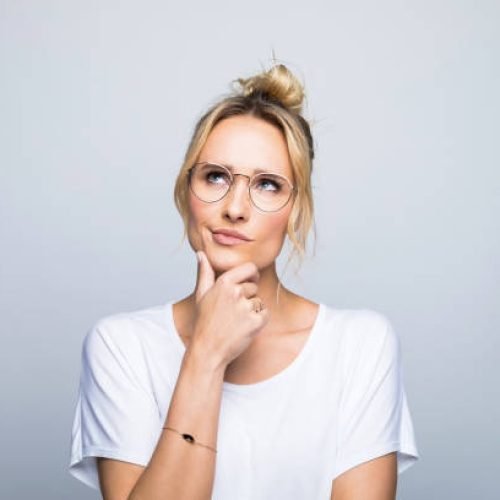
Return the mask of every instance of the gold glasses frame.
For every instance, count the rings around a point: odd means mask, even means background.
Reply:
[[[240,175],[249,179],[248,186],[248,195],[253,205],[259,210],[263,212],[276,212],[284,208],[288,203],[292,197],[297,191],[296,187],[292,184],[288,178],[284,175],[269,171],[264,172],[260,172],[251,177],[247,175],[239,173],[232,173],[227,166],[217,162],[209,161],[202,162],[195,162],[188,170],[188,181],[190,190],[197,198],[206,203],[214,203],[219,201],[225,197],[229,193],[233,186],[235,181],[235,176]],[[225,193],[221,197],[216,200],[208,201],[201,199],[194,191],[191,184],[192,171],[199,165],[205,165],[208,164],[223,168],[228,173],[230,181],[229,187]],[[264,177],[270,174],[282,178],[290,187],[290,195],[284,204],[276,210],[264,210],[255,203],[252,197],[250,187],[255,178],[262,176]]]

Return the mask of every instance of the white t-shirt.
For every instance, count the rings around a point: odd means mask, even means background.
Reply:
[[[224,382],[219,420],[213,500],[326,500],[330,498],[333,479],[343,472],[365,461],[396,451],[399,474],[415,463],[419,457],[404,387],[400,340],[384,314],[370,309],[335,309],[320,302],[317,317],[306,343],[296,358],[283,371],[261,382],[243,385]],[[96,456],[108,457],[146,466],[156,447],[175,386],[185,348],[173,322],[172,305],[174,300],[162,305],[110,315],[98,320],[88,332],[83,343],[81,376],[72,431],[69,473],[94,489],[99,489]]]

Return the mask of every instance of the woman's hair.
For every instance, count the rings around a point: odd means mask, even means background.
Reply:
[[[284,134],[291,162],[291,166],[297,190],[292,198],[293,206],[288,222],[287,234],[294,247],[288,261],[296,254],[301,262],[304,257],[308,232],[312,226],[315,234],[311,178],[314,154],[313,140],[308,122],[302,115],[303,101],[305,97],[304,86],[284,64],[274,64],[271,68],[248,78],[238,78],[231,83],[239,83],[239,88],[231,92],[209,108],[197,122],[181,168],[175,183],[174,194],[175,203],[184,223],[184,238],[187,232],[188,218],[188,170],[198,159],[200,153],[210,133],[217,123],[227,118],[239,115],[249,115],[265,120],[278,128]]]

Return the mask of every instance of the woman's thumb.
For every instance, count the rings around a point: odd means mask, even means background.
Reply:
[[[209,289],[213,286],[215,279],[215,274],[205,253],[201,250],[197,252],[196,251],[198,263],[197,270],[197,280],[195,294],[197,302],[202,298]]]

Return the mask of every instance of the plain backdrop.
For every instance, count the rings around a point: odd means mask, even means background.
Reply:
[[[195,285],[195,257],[187,241],[181,244],[182,224],[173,202],[173,185],[196,119],[229,88],[230,81],[268,67],[273,53],[305,82],[308,99],[305,114],[311,121],[317,153],[313,175],[317,237],[309,239],[308,258],[296,277],[291,266],[282,281],[296,292],[338,308],[372,308],[389,317],[402,341],[404,380],[421,460],[399,477],[398,499],[498,499],[499,441],[498,361],[499,343],[499,173],[500,3],[486,0],[250,2],[70,1],[0,0],[1,330],[1,499],[94,499],[100,496],[68,475],[70,437],[79,379],[82,341],[88,329],[104,315],[160,304],[189,294]],[[277,263],[281,273],[285,252]]]

